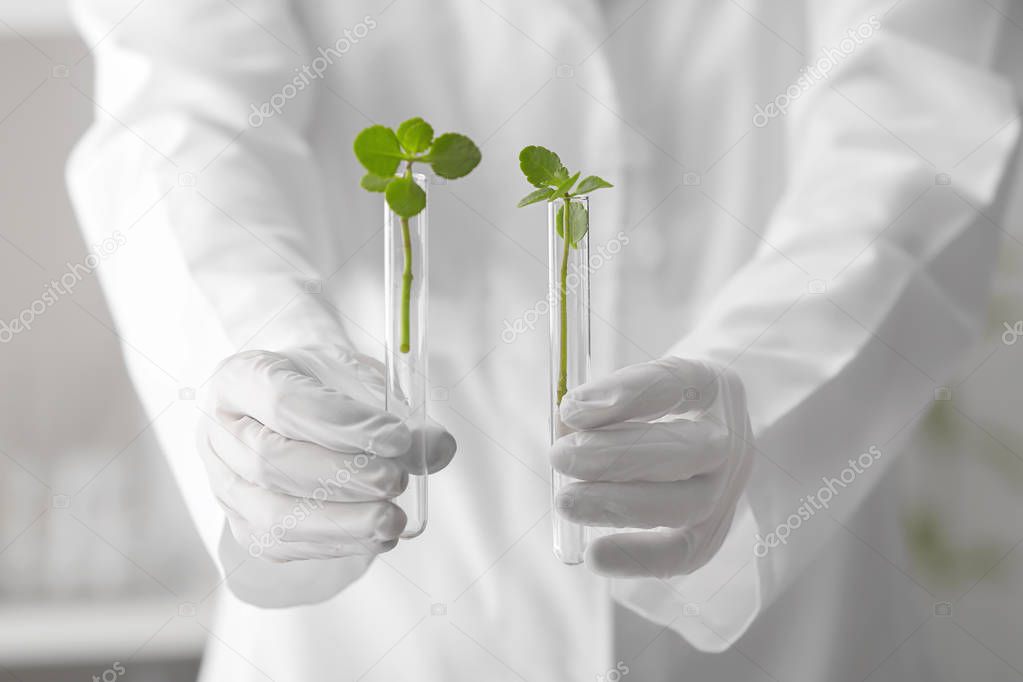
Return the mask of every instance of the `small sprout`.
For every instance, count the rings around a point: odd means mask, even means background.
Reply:
[[[404,252],[404,265],[401,304],[401,352],[406,353],[410,350],[409,318],[411,287],[413,277],[409,220],[426,208],[426,194],[413,178],[413,163],[428,163],[436,175],[449,179],[460,178],[470,173],[481,161],[480,149],[467,137],[456,133],[447,133],[435,138],[433,127],[418,116],[399,125],[396,131],[382,125],[371,126],[361,131],[354,141],[353,148],[356,157],[368,172],[360,182],[361,187],[370,192],[384,193],[388,205],[401,221]],[[403,162],[405,171],[398,174]]]
[[[548,190],[551,194],[550,198],[576,197],[588,194],[598,189],[614,187],[598,176],[587,176],[572,190],[581,173],[571,174],[554,152],[539,146],[529,146],[520,151],[520,167],[530,184],[539,189],[529,195],[520,202],[520,207],[540,200],[541,190]]]
[[[527,146],[519,153],[520,167],[528,182],[537,188],[518,202],[518,206],[522,207],[543,201],[550,202],[561,201],[556,214],[556,229],[563,242],[563,251],[561,260],[559,293],[560,327],[560,358],[557,394],[558,406],[567,391],[568,348],[567,343],[567,282],[569,250],[579,247],[589,228],[587,208],[581,203],[572,201],[572,199],[612,185],[598,176],[588,176],[579,182],[580,172],[571,173],[562,163],[557,154],[541,146]]]

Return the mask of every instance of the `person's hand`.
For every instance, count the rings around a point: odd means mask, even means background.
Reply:
[[[691,573],[709,561],[724,541],[751,469],[753,442],[742,383],[732,371],[703,363],[670,357],[630,366],[574,389],[565,395],[559,408],[563,424],[576,431],[557,440],[550,455],[554,469],[578,480],[563,487],[556,497],[557,512],[574,522],[590,526],[648,530],[605,535],[588,544],[585,557],[586,565],[599,574],[615,577],[667,577]]]
[[[409,472],[422,473],[422,465],[411,461],[412,443],[424,438],[428,473],[446,467],[457,449],[453,436],[436,424],[407,424],[381,408],[385,381],[380,362],[330,345],[295,349],[284,352],[248,351],[231,356],[221,363],[199,400],[198,448],[206,467],[213,492],[226,513],[233,537],[253,555],[275,562],[378,554],[394,547],[407,521],[404,512],[391,501],[406,488]]]

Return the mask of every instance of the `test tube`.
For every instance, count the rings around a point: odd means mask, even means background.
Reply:
[[[590,363],[589,232],[587,228],[580,237],[572,225],[573,214],[581,211],[589,227],[589,203],[586,196],[568,199],[559,199],[548,203],[548,236],[550,323],[549,329],[550,371],[550,413],[549,418],[550,444],[573,431],[560,421],[559,408],[562,396],[568,391],[589,379]],[[563,486],[575,480],[551,469],[552,489],[553,550],[559,560],[570,565],[582,563],[586,542],[586,527],[564,519],[557,507],[557,493]],[[564,235],[578,238],[565,240]]]
[[[410,218],[403,218],[391,211],[385,200],[385,357],[386,375],[385,408],[411,425],[426,420],[427,370],[428,236],[429,201],[422,212]],[[428,516],[428,496],[425,443],[422,438],[414,438],[407,458],[412,472],[407,489],[394,501],[407,515],[408,522],[401,538],[415,538],[425,530]],[[428,193],[426,177],[422,174],[413,174],[413,180]]]

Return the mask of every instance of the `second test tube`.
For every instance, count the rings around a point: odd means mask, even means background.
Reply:
[[[589,202],[585,196],[569,199],[569,205],[562,199],[548,203],[548,230],[550,329],[550,443],[572,432],[560,421],[559,408],[562,395],[588,380],[590,368],[589,231],[574,239],[579,232],[577,220],[584,219],[589,224]],[[557,507],[557,493],[563,486],[575,480],[552,470],[553,547],[555,555],[565,564],[582,564],[586,543],[586,528],[563,518]]]

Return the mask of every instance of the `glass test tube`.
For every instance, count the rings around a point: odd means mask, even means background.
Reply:
[[[385,354],[386,376],[385,408],[411,425],[426,420],[427,368],[428,242],[427,238],[429,202],[421,213],[405,220],[391,211],[384,201],[385,221]],[[425,530],[428,516],[428,498],[425,443],[422,438],[415,438],[407,458],[411,469],[420,473],[410,475],[408,487],[394,502],[407,514],[408,521],[401,538],[415,538]],[[414,180],[424,191],[428,191],[426,176],[414,173]]]
[[[565,212],[565,202],[559,199],[548,204],[548,232],[550,328],[550,442],[570,433],[571,429],[564,425],[559,418],[559,407],[563,393],[588,381],[590,366],[589,245],[589,231],[574,243],[565,241],[559,233],[559,221],[562,234],[571,234],[565,223],[577,207]],[[553,553],[565,564],[582,564],[586,541],[586,528],[563,518],[558,511],[556,499],[559,489],[575,480],[552,470]],[[571,204],[580,205],[589,221],[589,204],[586,196],[570,199]]]

